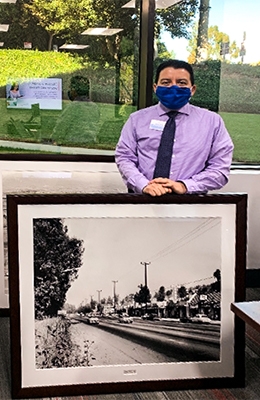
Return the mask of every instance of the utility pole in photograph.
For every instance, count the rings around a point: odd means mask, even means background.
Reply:
[[[98,304],[100,304],[100,293],[103,291],[101,290],[97,290],[98,294]]]
[[[114,309],[116,309],[117,298],[116,297],[116,283],[118,283],[118,281],[116,280],[112,280],[113,284],[113,291],[114,305]]]
[[[140,264],[144,266],[144,276],[145,288],[144,286],[145,294],[145,310],[146,310],[145,312],[147,313],[147,296],[148,292],[147,275],[147,266],[151,264],[151,262],[140,262]]]

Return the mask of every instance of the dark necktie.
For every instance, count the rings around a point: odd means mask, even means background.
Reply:
[[[176,126],[175,122],[175,118],[177,114],[177,111],[171,111],[166,114],[170,117],[169,118],[166,123],[163,130],[157,156],[154,173],[154,178],[160,177],[165,178],[169,178],[172,155],[173,144],[175,135],[175,130]]]

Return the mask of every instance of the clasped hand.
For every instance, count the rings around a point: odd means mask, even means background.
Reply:
[[[148,194],[155,197],[156,196],[160,196],[169,193],[184,194],[188,191],[184,183],[178,181],[174,181],[170,179],[166,178],[155,178],[148,183],[148,185],[143,188],[143,193]]]

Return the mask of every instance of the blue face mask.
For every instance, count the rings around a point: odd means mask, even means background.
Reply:
[[[174,85],[169,87],[161,86],[157,86],[156,90],[156,94],[160,102],[166,107],[172,110],[177,110],[184,106],[184,105],[188,103],[188,102],[191,97],[191,89],[186,87],[180,87],[176,85]]]

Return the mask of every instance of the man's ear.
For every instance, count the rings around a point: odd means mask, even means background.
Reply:
[[[155,82],[153,85],[154,94],[156,92],[157,84]]]
[[[195,94],[196,90],[196,85],[193,85],[191,89],[191,96],[193,96]]]

